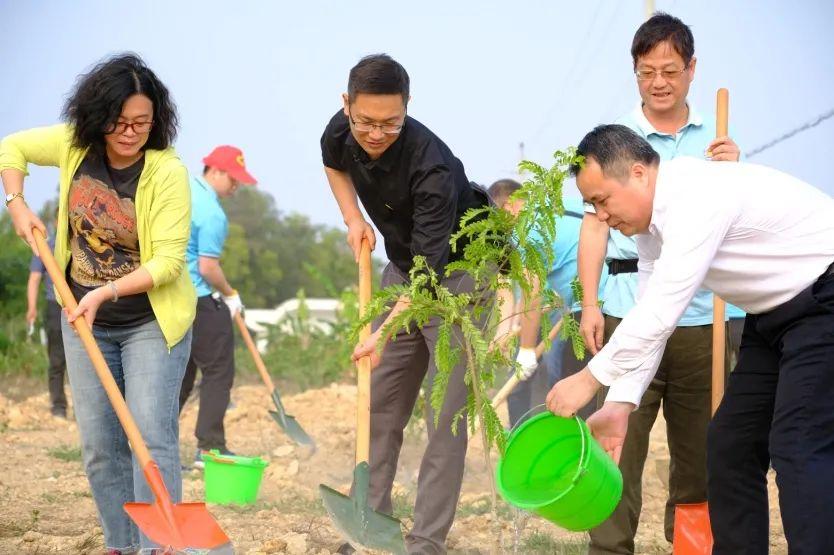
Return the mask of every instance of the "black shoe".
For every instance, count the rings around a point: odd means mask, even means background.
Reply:
[[[53,406],[50,410],[51,415],[57,417],[65,419],[67,418],[67,408],[58,406]]]
[[[341,555],[351,555],[357,552],[349,543],[343,543],[335,552]]]

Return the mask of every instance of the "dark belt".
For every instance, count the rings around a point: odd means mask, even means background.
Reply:
[[[615,275],[625,273],[636,273],[638,270],[638,259],[613,259],[608,262],[608,271],[609,275]]]

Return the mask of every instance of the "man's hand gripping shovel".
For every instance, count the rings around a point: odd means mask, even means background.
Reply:
[[[370,382],[371,364],[370,357],[366,356],[357,361],[357,376],[358,382],[357,409],[356,463],[350,497],[345,495],[325,485],[320,485],[320,493],[323,503],[335,526],[355,549],[373,549],[402,554],[406,553],[400,520],[375,510],[368,505],[370,433]],[[360,317],[364,316],[371,296],[371,267],[370,246],[367,240],[363,239],[361,247],[359,265],[359,291]],[[360,340],[363,341],[370,336],[370,324],[361,331]]]

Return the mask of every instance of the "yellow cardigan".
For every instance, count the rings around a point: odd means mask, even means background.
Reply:
[[[186,267],[185,255],[190,233],[191,211],[190,188],[187,171],[172,147],[165,150],[146,150],[144,168],[139,179],[135,200],[140,256],[140,263],[152,276],[154,287],[146,293],[169,348],[177,344],[185,335],[192,324],[196,309],[196,294]],[[60,268],[65,270],[70,260],[68,229],[68,198],[71,181],[88,151],[72,146],[72,129],[63,123],[55,126],[36,128],[9,135],[0,142],[0,171],[12,168],[28,173],[28,163],[44,166],[57,166],[60,170],[58,226],[54,254]]]

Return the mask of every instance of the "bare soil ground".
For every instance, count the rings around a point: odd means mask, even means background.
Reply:
[[[293,445],[266,412],[271,408],[263,386],[243,384],[233,389],[234,408],[227,413],[226,426],[230,449],[240,454],[263,457],[269,462],[256,504],[243,507],[210,505],[210,509],[234,543],[236,553],[251,555],[279,553],[332,554],[342,541],[317,499],[320,482],[347,491],[354,465],[354,386],[337,384],[287,397],[284,404],[319,444],[315,454]],[[62,553],[97,554],[103,552],[102,537],[86,477],[81,466],[76,423],[49,416],[46,392],[29,396],[19,388],[5,386],[0,401],[0,554],[47,554]],[[456,521],[448,540],[450,551],[462,553],[585,553],[586,535],[563,531],[545,520],[520,513],[501,502],[496,523],[490,512],[490,485],[479,438],[470,442],[464,486]],[[668,553],[672,550],[663,537],[663,510],[666,497],[662,476],[668,454],[665,444],[665,426],[661,418],[655,426],[643,484],[644,503],[637,540],[639,553]],[[395,513],[409,526],[424,431],[417,422],[409,429],[395,486]],[[196,416],[196,402],[185,409],[181,423],[181,452],[184,462],[193,460],[195,445],[193,432]],[[772,553],[786,553],[774,488],[771,479]],[[184,500],[203,500],[204,490],[201,471],[183,472]]]

